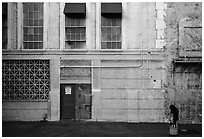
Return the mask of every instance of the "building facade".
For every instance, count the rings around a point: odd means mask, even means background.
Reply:
[[[75,119],[82,120],[87,119],[97,121],[114,121],[137,122],[167,122],[168,116],[166,112],[168,108],[166,105],[174,101],[166,101],[166,91],[165,84],[167,80],[167,75],[165,63],[165,34],[166,24],[164,20],[165,11],[168,5],[164,3],[136,3],[132,2],[116,3],[97,3],[93,2],[79,3],[63,3],[59,2],[43,3],[19,3],[3,3],[2,22],[2,104],[2,116],[5,121],[15,120],[26,121],[37,121],[41,120],[56,121],[67,119]]]

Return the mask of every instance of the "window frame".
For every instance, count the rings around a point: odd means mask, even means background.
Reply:
[[[23,46],[22,44],[23,49],[39,49],[43,49],[43,37],[44,19],[43,17],[44,13],[43,8],[44,10],[44,3],[38,2],[40,3],[36,3],[30,2],[32,3],[23,2],[23,26],[22,24],[23,30]],[[24,8],[24,3],[26,8],[26,4],[39,4],[42,8],[42,13],[41,12],[40,14],[41,10],[38,10],[37,11],[38,14],[39,11],[40,15],[37,14],[37,19],[36,17],[38,25],[35,25],[35,6],[37,5],[32,5],[33,11],[30,12],[29,9],[27,12]],[[42,23],[40,23],[40,19],[38,17],[42,14]],[[28,14],[29,14],[32,13],[33,18],[30,18]],[[35,44],[38,44],[38,46],[39,47],[35,48]],[[30,24],[30,21],[32,21],[32,25],[28,25]],[[27,42],[28,46],[26,47],[25,43],[26,44]],[[36,39],[35,36],[37,35],[37,40],[34,39]],[[33,44],[32,48],[31,48],[31,44]],[[27,23],[24,21],[27,20]],[[42,36],[42,40],[40,39]],[[28,17],[25,16],[28,15]],[[25,33],[26,31],[27,33],[27,34]],[[27,38],[27,39],[24,38],[28,37]],[[42,35],[41,33],[42,30]],[[39,45],[41,44],[42,46]],[[37,8],[39,9],[39,7]],[[37,33],[36,32],[37,29]],[[31,37],[30,35],[31,33]]]
[[[49,3],[45,2],[41,2],[39,3],[43,3],[43,42],[42,40],[43,44],[42,49],[24,49],[23,42],[24,44],[23,35],[24,35],[23,32],[23,3],[30,3],[28,2],[18,2],[17,5],[17,17],[20,17],[17,20],[17,49],[20,50],[18,49],[25,51],[42,51],[48,48],[48,23],[49,13],[48,9]]]
[[[65,18],[64,22],[65,24],[64,31],[65,29],[64,38],[65,36],[64,45],[64,50],[86,50],[87,48],[87,29],[86,25],[87,27],[86,20],[86,16],[80,18],[72,18],[66,15],[65,14]],[[75,35],[75,40],[67,40],[67,34],[70,34],[71,37],[73,34],[66,32],[68,28],[71,30],[73,29],[74,30],[78,28],[79,29],[83,28],[85,30],[84,33],[84,39],[82,39],[76,40],[76,32]],[[78,42],[80,43],[84,43],[85,47],[84,45],[84,48],[79,48],[79,49],[75,47],[73,49],[71,45],[70,44],[70,48],[66,48],[66,43],[78,43]],[[73,22],[74,20],[76,25],[76,19],[83,20],[82,22],[84,22],[84,23],[82,26],[80,20],[79,23],[80,21],[79,26],[75,26],[77,25],[73,26],[71,25],[67,26],[66,24],[67,20],[68,20],[71,19],[71,20],[73,19]]]
[[[108,17],[101,15],[101,27],[100,25],[101,33],[101,45],[100,49],[103,50],[121,50],[122,48],[122,15],[120,18],[112,17]],[[116,36],[116,40],[109,40],[103,41],[103,37],[102,28],[111,28],[111,29],[115,28],[119,28],[119,30],[116,30],[120,32],[119,37],[120,38],[118,41]],[[116,48],[102,48],[102,43],[112,43],[110,44],[115,43],[119,43],[121,44],[120,48],[117,48],[118,47],[116,44]],[[112,24],[114,19],[116,19],[116,24],[115,26],[111,25],[103,26],[102,20],[103,20],[105,19],[107,23],[108,19],[111,23]],[[118,25],[117,21],[119,18],[120,22],[119,24],[121,25]],[[113,33],[111,30],[111,37]],[[113,34],[117,36],[119,34],[115,33],[117,34]],[[112,45],[110,46],[112,47]]]
[[[87,3],[74,3],[66,2],[61,4],[61,10],[60,8],[61,13],[63,11],[62,15],[63,13],[63,18],[61,18],[62,23],[59,23],[63,25],[59,28],[62,30],[63,30],[63,34],[61,36],[63,35],[63,39],[62,46],[64,47],[60,47],[61,50],[70,51],[87,51],[85,50],[89,49],[87,43],[88,38],[87,25],[87,14],[86,10],[87,6]],[[83,28],[85,28],[85,40],[83,41],[78,41],[80,42],[84,42],[84,48],[70,48],[66,49],[66,44],[67,40],[66,35],[66,27],[67,27],[66,24],[66,17],[75,17],[74,15],[80,16],[78,18],[78,19],[82,19],[84,20],[84,24]],[[68,14],[67,16],[68,13],[65,13],[64,12],[66,11],[64,11],[66,7],[66,4],[83,4],[85,5],[85,9],[77,11],[73,11],[73,13],[69,13],[69,16]],[[71,29],[72,27],[73,26],[69,26]],[[70,41],[73,42],[77,42],[75,41]],[[80,26],[79,28],[81,28]],[[86,11],[83,11],[84,10]]]
[[[124,32],[123,29],[124,31],[123,24],[124,20],[123,19],[123,7],[124,3],[121,3],[122,9],[122,13],[115,13],[115,15],[118,14],[118,15],[121,14],[120,16],[121,20],[121,31],[120,29],[121,35],[120,34],[121,42],[120,40],[121,46],[121,48],[119,49],[102,49],[102,16],[104,15],[102,15],[102,3],[100,3],[100,9],[98,17],[99,16],[99,18],[98,18],[100,23],[98,28],[99,28],[100,33],[98,37],[99,37],[100,42],[99,43],[99,48],[97,48],[101,51],[121,51],[125,49],[124,47],[124,43],[123,36],[124,38],[123,33]],[[109,13],[103,13],[104,14],[108,15],[107,14]],[[113,14],[114,16],[114,13],[110,13]],[[125,6],[124,7],[125,9]]]

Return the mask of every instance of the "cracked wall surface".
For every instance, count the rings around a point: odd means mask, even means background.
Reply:
[[[169,108],[168,108],[170,104],[175,104],[178,108],[180,112],[179,117],[180,118],[179,123],[202,123],[202,77],[202,63],[201,61],[202,57],[201,50],[203,50],[198,47],[195,51],[195,41],[197,46],[200,46],[200,40],[202,46],[202,35],[195,31],[191,31],[193,39],[185,36],[186,35],[184,29],[186,28],[195,29],[202,28],[202,3],[185,3],[167,3],[167,7],[165,19],[166,24],[165,37],[166,42],[165,51],[165,58],[164,62],[166,70],[166,75],[167,79],[164,85],[165,87],[165,114],[167,118],[169,113]],[[187,47],[193,47],[187,51],[185,42],[188,42],[192,44]],[[174,62],[179,60],[181,62]]]

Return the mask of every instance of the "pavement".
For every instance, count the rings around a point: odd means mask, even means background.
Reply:
[[[2,122],[2,136],[5,137],[169,137],[169,124],[165,123],[138,123],[116,122],[99,122],[87,121],[83,121],[65,120],[67,121],[51,122]],[[179,133],[178,137],[202,137],[202,124],[179,124]]]

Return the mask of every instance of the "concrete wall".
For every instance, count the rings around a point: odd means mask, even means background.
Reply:
[[[40,120],[43,114],[47,112],[48,120],[53,121],[60,120],[60,83],[77,83],[82,82],[80,79],[70,80],[69,79],[63,80],[60,76],[60,60],[86,60],[90,61],[92,66],[111,66],[138,65],[142,64],[141,67],[135,68],[91,68],[91,77],[84,82],[88,82],[92,83],[92,120],[98,120],[121,121],[150,122],[162,122],[164,117],[163,74],[163,50],[159,49],[163,47],[157,45],[156,40],[158,32],[162,35],[162,27],[160,30],[156,27],[157,23],[156,21],[158,12],[156,8],[156,3],[131,3],[122,3],[123,7],[122,32],[122,50],[100,50],[100,21],[101,23],[100,3],[86,3],[86,25],[87,41],[86,39],[87,50],[64,50],[65,32],[65,24],[64,26],[65,16],[63,13],[65,3],[44,3],[44,50],[22,50],[22,3],[12,3],[17,8],[13,8],[15,14],[10,16],[10,26],[16,29],[12,30],[13,35],[10,40],[12,42],[7,49],[16,49],[14,50],[3,50],[3,59],[38,59],[42,58],[50,59],[50,87],[51,87],[49,100],[41,105],[37,105],[33,102],[29,103],[30,107],[25,106],[26,111],[24,109],[25,102],[3,102],[3,120],[15,120],[15,116],[19,120]],[[33,110],[32,115],[24,116],[25,112]],[[14,107],[13,104],[19,105],[19,107]],[[12,17],[18,14],[18,18]]]
[[[202,27],[202,3],[198,2],[194,2],[190,3],[186,2],[176,3],[167,3],[166,15],[165,19],[166,23],[165,36],[166,36],[165,57],[164,61],[166,74],[165,76],[167,77],[164,84],[165,86],[165,112],[168,117],[169,111],[169,104],[175,104],[178,108],[180,112],[179,118],[180,118],[179,122],[184,123],[195,123],[199,124],[202,123],[202,114],[201,105],[202,100],[201,95],[202,85],[201,81],[198,80],[202,78],[201,70],[202,60],[202,51],[200,45],[196,51],[193,47],[196,46],[195,43],[191,42],[192,40],[184,36],[189,33],[187,31],[184,35],[185,26],[188,27]],[[199,33],[192,33],[193,40],[200,39],[202,35]],[[191,44],[193,49],[187,52],[185,48]],[[200,72],[195,72],[194,68],[198,70]],[[191,88],[192,86],[197,87],[195,88]],[[198,40],[195,42],[199,42]],[[202,28],[199,29],[202,30]]]
[[[48,116],[49,106],[48,102],[3,102],[2,105],[2,120],[5,121],[38,121],[43,120],[43,118]]]
[[[126,53],[122,52],[120,53],[116,52],[89,52],[89,56],[84,52],[76,52],[78,53],[55,51],[57,52],[47,51],[43,52],[37,51],[30,52],[24,51],[8,51],[3,53],[3,59],[50,59],[50,87],[51,87],[49,100],[47,102],[43,102],[44,105],[34,105],[37,104],[32,102],[27,106],[23,106],[30,102],[23,103],[21,102],[3,102],[3,120],[29,120],[33,118],[35,120],[39,120],[45,112],[48,120],[55,121],[60,120],[60,83],[79,83],[84,82],[80,79],[62,80],[60,78],[60,66],[65,65],[60,63],[60,61],[69,61],[74,59],[75,65],[80,66],[81,59],[88,61],[90,66],[142,66],[139,68],[91,68],[91,80],[89,77],[89,83],[92,83],[92,119],[95,120],[122,121],[133,121],[137,122],[141,121],[156,122],[162,122],[164,117],[163,74],[163,60],[161,51],[157,51],[149,53],[145,50],[141,54],[136,52],[131,51]],[[22,115],[27,111],[32,111],[33,115],[32,114],[28,117]],[[12,105],[20,105],[17,108]],[[85,63],[81,62],[82,66]]]
[[[162,83],[162,70],[160,70],[154,68],[162,66],[162,61],[148,61],[144,60],[144,62],[141,68],[107,68],[101,69],[101,96],[100,94],[101,100],[101,111],[100,120],[123,121],[146,122],[162,122],[164,115],[164,99]],[[101,65],[139,65],[141,61],[101,61]],[[156,74],[161,76],[153,76]]]
[[[133,3],[129,2],[126,7],[126,11],[124,11],[123,16],[125,21],[124,22],[124,26],[123,24],[124,29],[125,39],[127,49],[141,49],[139,48],[146,49],[150,49],[155,48],[156,28],[155,30],[156,12],[155,3],[139,3],[137,2]],[[127,35],[130,34],[132,35]]]
[[[52,56],[47,55],[43,55],[39,56],[36,51],[34,55],[27,53],[29,52],[23,53],[15,52],[15,54],[9,53],[9,54],[4,53],[2,57],[4,59],[49,59],[50,61],[50,86],[49,99],[46,101],[3,101],[2,104],[2,120],[5,121],[11,121],[15,120],[22,121],[38,121],[43,120],[43,118],[46,114],[46,120],[53,121],[61,120],[60,119],[60,63],[59,56],[52,55]],[[10,51],[13,52],[15,51]]]
[[[160,36],[163,36],[164,24],[163,18],[165,6],[157,6],[160,4],[147,2],[146,3],[138,2],[125,2],[121,4],[123,8],[122,19],[122,45],[123,49],[152,49],[163,48],[164,42]],[[53,2],[48,3],[46,1],[44,4],[44,49],[65,49],[65,16],[63,12],[65,3]],[[100,49],[101,35],[101,20],[100,3],[87,2],[86,5],[86,49]],[[8,49],[21,49],[23,44],[23,29],[22,31],[23,20],[20,20],[23,18],[22,3],[18,2],[19,3],[9,3],[9,12],[8,16],[9,24],[9,42]]]

